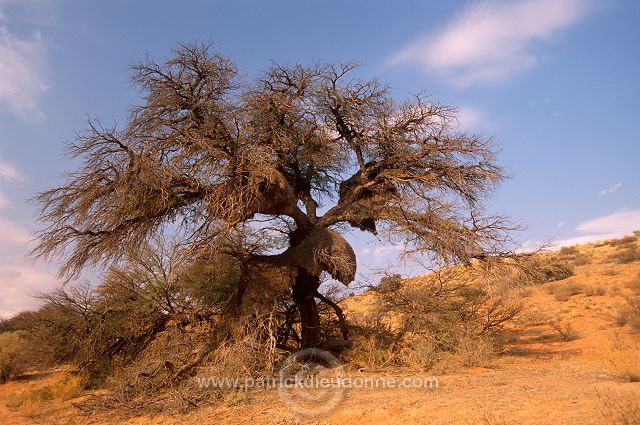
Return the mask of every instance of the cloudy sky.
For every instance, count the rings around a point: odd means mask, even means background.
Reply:
[[[375,77],[390,84],[399,98],[422,90],[441,102],[458,106],[460,126],[489,135],[501,146],[500,161],[512,176],[488,204],[489,211],[505,213],[528,228],[516,236],[527,247],[551,239],[563,245],[611,237],[640,229],[640,42],[640,2],[633,0],[406,1],[400,2],[364,1],[253,1],[113,1],[0,0],[0,317],[34,306],[33,294],[55,287],[55,265],[31,262],[25,258],[32,232],[38,228],[29,197],[61,181],[58,174],[75,166],[63,153],[63,142],[72,139],[75,131],[83,129],[87,115],[121,122],[126,108],[137,102],[139,94],[127,83],[127,66],[148,54],[162,60],[178,41],[213,41],[221,52],[234,58],[248,77],[255,76],[272,62],[356,61],[363,65],[358,72],[365,78]],[[399,249],[352,234],[362,270],[393,261]]]

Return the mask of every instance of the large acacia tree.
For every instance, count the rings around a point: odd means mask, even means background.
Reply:
[[[406,252],[427,253],[447,262],[465,262],[503,250],[506,228],[502,217],[484,215],[481,202],[502,178],[489,138],[457,131],[456,108],[435,103],[420,95],[405,101],[395,101],[386,85],[353,77],[353,64],[274,65],[252,83],[240,77],[234,63],[205,45],[179,45],[172,58],[160,64],[150,60],[132,66],[132,81],[143,91],[140,105],[131,108],[123,128],[106,128],[94,119],[70,146],[70,153],[85,164],[70,174],[63,185],[38,195],[44,227],[35,255],[64,257],[61,275],[73,278],[84,266],[113,264],[140,250],[149,239],[167,230],[181,235],[182,245],[200,259],[222,253],[242,259],[243,275],[228,310],[229,314],[246,314],[251,306],[267,306],[276,296],[287,295],[294,300],[302,322],[302,346],[309,347],[319,344],[317,300],[321,274],[326,273],[346,285],[355,279],[357,256],[341,234],[351,227],[406,245]]]

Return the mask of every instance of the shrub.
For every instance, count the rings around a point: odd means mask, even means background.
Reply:
[[[626,382],[640,382],[640,350],[636,347],[626,346],[628,347],[620,347],[609,352],[606,359],[609,365],[617,376],[622,380]]]
[[[640,401],[638,401],[636,394],[624,397],[615,397],[609,396],[604,398],[601,411],[604,421],[603,423],[610,423],[620,425],[635,425],[640,424]]]
[[[223,399],[225,407],[234,407],[238,406],[247,405],[251,403],[252,399],[247,391],[232,391],[234,392],[229,392],[225,394]]]
[[[375,310],[380,315],[375,323],[378,328],[368,327],[374,335],[363,342],[359,342],[351,349],[357,360],[367,353],[366,363],[406,365],[423,369],[432,369],[449,363],[461,366],[485,365],[498,351],[495,335],[501,332],[505,325],[517,317],[522,308],[522,302],[511,297],[505,292],[499,295],[489,287],[471,282],[464,269],[453,269],[435,273],[406,284],[391,280],[373,289]]]
[[[631,294],[624,296],[627,306],[621,309],[618,313],[617,318],[617,322],[620,326],[629,325],[636,331],[640,331],[640,274],[636,278],[627,285],[631,290]]]
[[[560,254],[564,256],[572,256],[580,253],[579,249],[575,246],[564,246],[566,247],[562,247],[559,251]]]
[[[621,238],[613,239],[605,241],[607,245],[615,247],[626,246],[635,244],[637,237],[636,233],[635,231],[633,236],[629,235]]]
[[[533,284],[539,284],[561,280],[568,278],[574,275],[574,272],[570,264],[565,261],[547,257],[540,258],[534,257],[529,260],[528,271]]]
[[[563,283],[559,282],[558,283],[552,284],[547,287],[548,292],[554,296],[556,300],[563,302],[568,300],[572,296],[577,294],[581,292],[585,289],[584,285],[577,282],[567,282]]]
[[[534,309],[525,311],[520,319],[520,323],[525,326],[539,326],[548,324],[552,321],[552,317],[546,312],[542,310],[538,309]]]
[[[5,381],[22,372],[24,366],[21,361],[20,356],[24,346],[24,338],[21,331],[0,332],[0,383],[5,382]]]
[[[627,246],[620,250],[612,254],[608,258],[608,262],[613,262],[619,264],[626,264],[638,261],[640,260],[640,249],[635,245],[633,246]]]
[[[604,287],[600,286],[590,286],[585,289],[585,294],[588,296],[602,296],[606,294],[606,290]]]
[[[585,265],[590,263],[591,259],[590,255],[582,252],[575,246],[569,247],[563,247],[559,250],[559,254],[561,258],[565,261],[569,262],[576,266],[580,266]]]
[[[562,341],[568,342],[576,339],[580,336],[578,332],[570,322],[555,321],[550,323],[550,325],[559,335]]]

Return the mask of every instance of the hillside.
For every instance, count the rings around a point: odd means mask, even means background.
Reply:
[[[416,378],[437,377],[438,388],[352,388],[347,390],[343,402],[323,416],[304,419],[289,411],[281,401],[277,389],[255,389],[245,393],[236,393],[221,400],[184,413],[164,413],[125,418],[126,413],[114,411],[87,411],[81,402],[101,391],[80,391],[78,381],[65,370],[36,374],[0,386],[0,423],[10,425],[33,424],[117,424],[249,423],[264,424],[394,424],[419,423],[450,424],[478,423],[493,424],[572,424],[638,423],[640,419],[640,237],[629,237],[562,249],[556,252],[536,254],[542,262],[561,261],[571,265],[573,276],[541,284],[511,288],[509,295],[523,302],[524,310],[505,328],[503,349],[498,355],[480,359],[471,366],[456,363],[454,358],[428,370],[368,364],[362,359],[347,359],[347,372],[356,377]],[[343,302],[348,319],[366,316],[373,296],[365,294]]]

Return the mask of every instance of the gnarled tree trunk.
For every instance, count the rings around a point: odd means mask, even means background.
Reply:
[[[320,342],[320,322],[318,308],[315,300],[315,296],[320,283],[320,278],[309,273],[303,267],[298,267],[298,275],[293,290],[293,299],[300,313],[301,323],[301,348],[314,348],[318,346]]]

